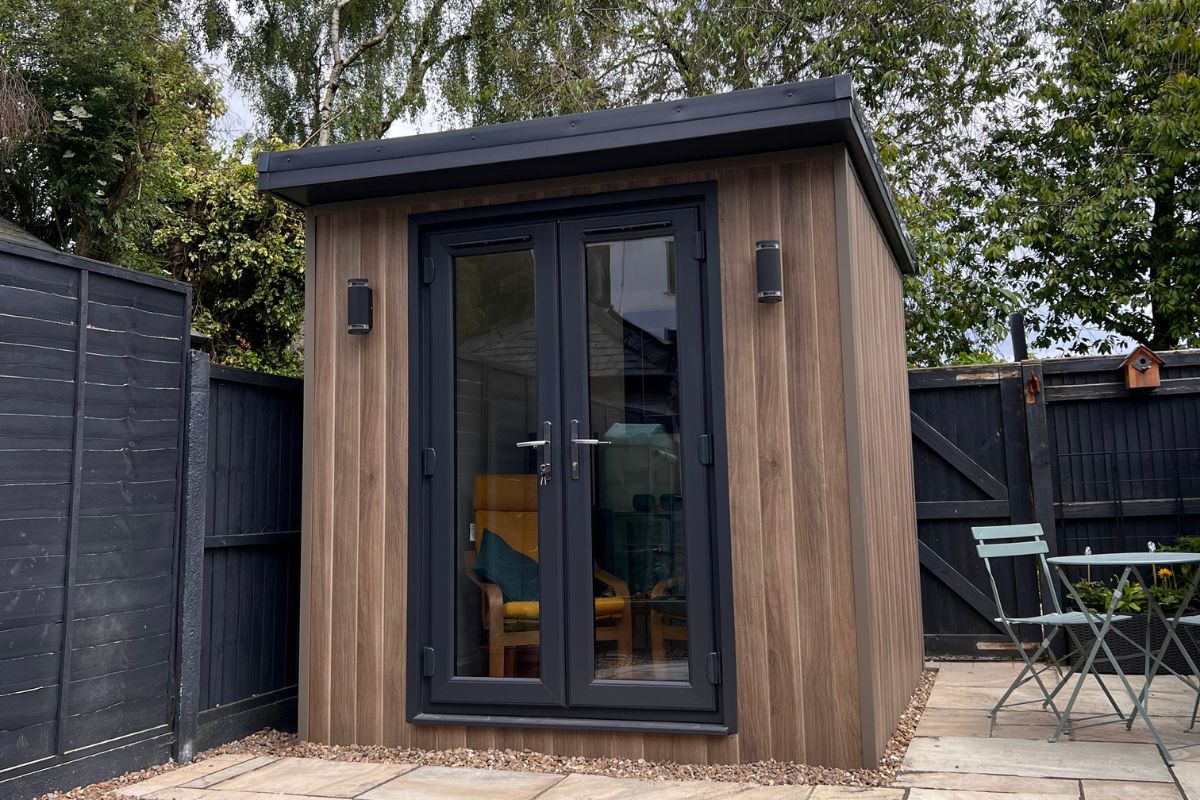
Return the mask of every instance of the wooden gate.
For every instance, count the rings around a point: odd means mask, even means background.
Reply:
[[[916,500],[927,654],[1002,654],[1012,646],[994,620],[996,613],[990,585],[969,533],[973,525],[1041,522],[1052,553],[1076,554],[1091,546],[1095,551],[1144,550],[1150,541],[1171,545],[1179,535],[1200,533],[1200,350],[1163,353],[1162,386],[1149,391],[1131,391],[1125,388],[1120,357],[1089,357],[995,365],[912,370],[910,376]],[[1045,590],[1030,559],[1017,571],[1008,568],[996,573],[1005,611],[1022,615],[1038,613]],[[1021,638],[1034,639],[1037,631],[1029,629]]]
[[[1030,430],[1044,424],[1044,408],[1028,389],[1030,381],[1040,382],[1040,365],[1010,364],[963,368],[915,370],[909,374],[923,606],[927,653],[965,654],[1012,645],[1004,632],[994,621],[998,613],[984,566],[977,556],[970,533],[971,526],[1037,521],[1031,488],[1031,465],[1045,461],[1045,454],[1030,446]],[[1037,571],[998,562],[995,575],[1007,613],[1038,614],[1040,592]],[[1053,525],[1047,525],[1050,542],[1054,548]]]

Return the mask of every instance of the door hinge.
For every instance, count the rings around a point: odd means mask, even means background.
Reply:
[[[425,257],[423,261],[423,283],[426,285],[432,284],[434,280],[436,272],[436,265],[435,260],[431,257]]]
[[[434,675],[436,664],[434,647],[429,646],[422,647],[422,675],[425,677],[431,677]]]
[[[720,685],[722,681],[721,670],[721,661],[719,652],[710,652],[707,657],[707,675],[709,683],[715,685]]]
[[[704,465],[713,465],[713,456],[712,439],[711,435],[705,434],[698,437],[698,454],[700,463]]]
[[[430,447],[425,447],[422,453],[422,470],[424,476],[434,476],[436,469],[436,451]]]
[[[693,256],[697,261],[706,260],[706,236],[704,231],[695,231],[693,234]]]

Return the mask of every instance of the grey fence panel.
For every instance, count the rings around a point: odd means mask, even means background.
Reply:
[[[165,759],[173,739],[173,720],[180,463],[190,299],[187,286],[48,250],[0,241],[0,768],[0,796],[18,795],[54,785],[70,785]]]
[[[201,748],[268,726],[294,728],[298,675],[301,452],[302,434],[302,382],[212,366],[209,397],[208,476],[204,561],[199,695]]]
[[[991,649],[1007,640],[990,621],[995,606],[972,546],[969,529],[973,525],[1041,521],[1054,552],[1144,550],[1150,541],[1171,545],[1182,534],[1200,534],[1200,351],[1166,352],[1160,389],[1130,391],[1125,388],[1120,357],[1079,358],[990,366],[912,370],[910,376],[926,646],[930,654],[1001,652]],[[1039,597],[1035,578],[1025,572],[999,575],[1005,609],[1025,610]]]

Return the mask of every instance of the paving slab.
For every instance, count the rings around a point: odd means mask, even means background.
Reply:
[[[1162,800],[1181,800],[1181,795],[1174,784],[1162,783],[1144,783],[1125,781],[1082,780],[1083,800]]]
[[[226,791],[230,790],[287,793],[326,798],[352,798],[416,768],[416,765],[329,761],[315,758],[284,758],[260,768],[234,776],[216,784],[212,788]]]
[[[128,797],[142,797],[164,788],[173,787],[226,769],[251,759],[250,754],[222,754],[204,760],[195,762],[158,775],[136,784],[115,789],[116,794]]]
[[[745,798],[750,796],[745,793],[752,787],[745,783],[715,782],[650,781],[594,775],[572,774],[567,776],[554,786],[538,796],[538,800],[631,800],[635,798],[645,798],[649,800],[686,800],[690,798]],[[797,799],[807,798],[809,791],[807,787],[777,787],[795,790],[790,794],[777,796]]]
[[[1115,743],[1154,744],[1154,740],[1148,729],[1139,724],[1128,730],[1121,724],[1099,726],[1077,730],[1073,741],[1082,742],[1108,742]],[[1200,745],[1200,740],[1193,734],[1186,733],[1182,729],[1163,724],[1164,720],[1155,720],[1159,734],[1168,748],[1178,748]],[[1054,733],[1054,726],[1028,729],[1022,734],[1019,726],[995,726],[992,736],[1002,738],[1014,738],[1047,739]],[[1063,739],[1069,738],[1064,734]]]
[[[741,794],[735,796],[736,800],[809,800],[812,792],[812,786],[789,785],[787,786],[753,786]]]
[[[1078,799],[1080,788],[1078,779],[1017,777],[1009,775],[993,775],[977,773],[931,772],[903,772],[896,778],[895,785],[901,787],[963,791],[1004,793],[1025,792],[1038,795],[1068,795]]]
[[[900,800],[904,798],[905,790],[893,788],[868,788],[829,786],[814,786],[809,800]]]
[[[204,789],[247,772],[255,770],[268,765],[276,761],[276,757],[264,756],[257,756],[227,767],[223,769],[206,774],[194,780],[190,780],[184,783],[177,784],[186,788]]]
[[[1013,792],[1003,793],[960,790],[950,790],[919,788],[913,788],[908,795],[908,800],[1018,800],[1078,800],[1079,794],[1037,794],[1019,790]]]
[[[993,723],[983,710],[970,709],[926,708],[921,718],[915,736],[990,736]]]
[[[1189,800],[1200,800],[1200,762],[1181,762],[1177,760],[1172,770],[1185,798]]]
[[[931,772],[967,772],[1035,777],[1126,780],[1154,782],[1169,782],[1171,778],[1155,747],[1148,745],[1101,742],[1082,742],[1060,741],[1056,743],[1010,739],[967,737],[916,738],[908,749],[904,764],[904,770]]]
[[[312,800],[306,795],[299,795],[259,792],[237,791],[220,791],[212,788],[204,789],[181,787],[169,787],[145,796],[144,800]]]
[[[557,775],[471,768],[423,766],[406,773],[360,795],[361,800],[442,800],[468,798],[486,798],[490,800],[530,800],[564,780],[563,776]]]

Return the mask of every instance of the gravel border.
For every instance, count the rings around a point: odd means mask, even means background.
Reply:
[[[771,760],[734,765],[701,765],[626,759],[553,756],[530,751],[453,749],[439,751],[378,746],[340,746],[299,741],[295,735],[268,729],[198,755],[196,761],[227,753],[310,758],[344,761],[467,767],[556,774],[578,773],[650,780],[703,780],[778,785],[806,784],[863,787],[887,787],[894,781],[919,723],[937,675],[936,669],[925,669],[877,768],[847,770]],[[107,800],[115,790],[171,770],[178,766],[171,762],[86,787],[45,795],[38,800]]]

